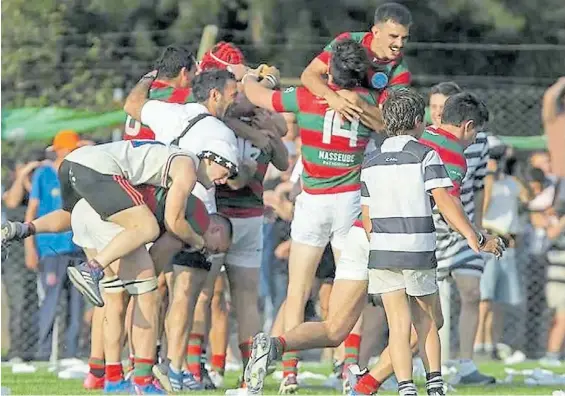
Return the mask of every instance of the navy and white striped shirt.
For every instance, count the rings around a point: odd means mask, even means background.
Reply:
[[[464,210],[469,219],[473,222],[475,215],[475,204],[474,200],[476,192],[480,191],[484,189],[484,181],[487,171],[487,165],[489,158],[489,149],[486,132],[478,132],[475,141],[464,152],[467,163],[467,171],[461,187],[461,202]],[[453,258],[456,264],[460,262],[465,263],[477,256],[481,262],[479,255],[472,251],[465,238],[458,233],[450,229],[446,222],[441,219],[439,215],[435,215],[437,234],[437,257],[440,262],[440,268],[443,259]],[[453,260],[448,260],[451,266]]]
[[[436,268],[437,264],[435,255],[436,237],[432,213],[431,191],[437,188],[449,188],[453,185],[439,156],[434,150],[420,143],[413,136],[404,135],[387,138],[380,148],[366,156],[361,173],[361,204],[368,207],[372,225],[370,244],[369,269],[413,269],[420,270]]]

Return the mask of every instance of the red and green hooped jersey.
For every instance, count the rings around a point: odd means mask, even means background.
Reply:
[[[149,99],[159,100],[171,103],[186,103],[191,101],[191,88],[176,88],[156,79],[153,83],[149,92]],[[128,115],[126,120],[123,137],[124,140],[155,140],[155,133],[148,127]]]
[[[453,196],[459,198],[461,185],[467,170],[467,166],[466,159],[464,155],[464,149],[458,138],[443,129],[431,127],[427,127],[419,141],[423,144],[434,149],[439,155],[454,186],[448,192]],[[360,213],[353,226],[363,227]]]
[[[440,128],[427,127],[419,141],[423,144],[434,149],[438,153],[446,168],[449,176],[454,186],[449,190],[450,194],[456,197],[460,197],[460,193],[461,185],[467,170],[467,163],[464,153],[464,149],[459,139],[452,134]]]
[[[262,216],[264,212],[263,195],[263,183],[266,172],[271,159],[271,154],[261,150],[248,141],[241,138],[237,138],[240,155],[242,159],[254,159],[257,163],[257,170],[245,187],[235,190],[226,185],[221,185],[216,187],[216,199],[218,211],[223,214],[229,217],[240,218],[245,218]]]
[[[351,123],[347,121],[342,121],[340,116],[304,87],[291,87],[283,91],[273,92],[272,101],[273,108],[278,112],[295,112],[302,142],[301,152],[304,169],[302,176],[303,190],[311,194],[330,194],[360,190],[360,174],[364,151],[372,131],[358,121]],[[356,92],[371,105],[376,105],[376,99],[369,90],[357,87]]]
[[[387,89],[393,89],[397,87],[408,87],[411,81],[411,75],[402,56],[393,60],[381,60],[371,51],[371,43],[374,35],[370,32],[346,32],[339,35],[325,47],[323,52],[316,57],[328,66],[331,56],[333,44],[340,40],[347,39],[351,39],[361,44],[367,51],[370,59],[374,66],[369,72],[368,79],[370,80],[377,71],[382,71],[388,75],[389,79],[387,86],[379,97],[379,103],[383,103],[387,96]]]
[[[155,216],[163,233],[165,230],[164,221],[165,205],[168,189],[161,187],[157,187],[150,185],[142,185],[135,188],[142,193],[145,203],[155,215]],[[210,220],[208,211],[204,203],[199,198],[192,194],[191,194],[187,202],[185,213],[185,217],[190,225],[197,234],[203,236],[209,226]]]

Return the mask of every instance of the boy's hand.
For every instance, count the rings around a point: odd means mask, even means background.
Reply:
[[[483,243],[480,247],[481,251],[493,254],[498,258],[502,257],[502,255],[506,248],[506,245],[502,238],[493,236],[489,234],[485,234]]]

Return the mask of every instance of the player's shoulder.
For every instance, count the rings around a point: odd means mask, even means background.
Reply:
[[[346,39],[350,39],[360,43],[364,40],[368,33],[369,32],[343,32],[339,34],[339,35],[335,37],[334,41],[337,41]]]

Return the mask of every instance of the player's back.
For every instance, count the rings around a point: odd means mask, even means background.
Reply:
[[[153,81],[153,83],[149,92],[149,99],[159,100],[169,103],[187,103],[191,95],[191,88],[184,88],[174,87],[160,80]],[[123,138],[125,140],[155,140],[155,133],[147,126],[134,119],[128,115],[125,124]]]
[[[133,185],[147,184],[166,187],[168,183],[168,173],[172,158],[179,155],[190,156],[198,166],[198,158],[193,154],[174,146],[168,146],[160,142],[148,140],[132,140],[128,141],[121,141],[92,146],[84,146],[70,153],[65,159],[83,165],[103,174],[124,176]]]
[[[315,96],[305,88],[298,87],[296,97],[299,110],[296,114],[297,123],[299,128],[302,141],[302,158],[305,170],[303,177],[305,191],[312,193],[328,193],[340,191],[349,191],[357,189],[359,185],[360,167],[363,160],[363,154],[373,131],[357,120],[350,122],[344,119],[335,111],[329,108],[327,104],[322,103],[320,98]],[[353,89],[366,101],[372,105],[376,105],[377,99],[371,91],[363,88]]]

